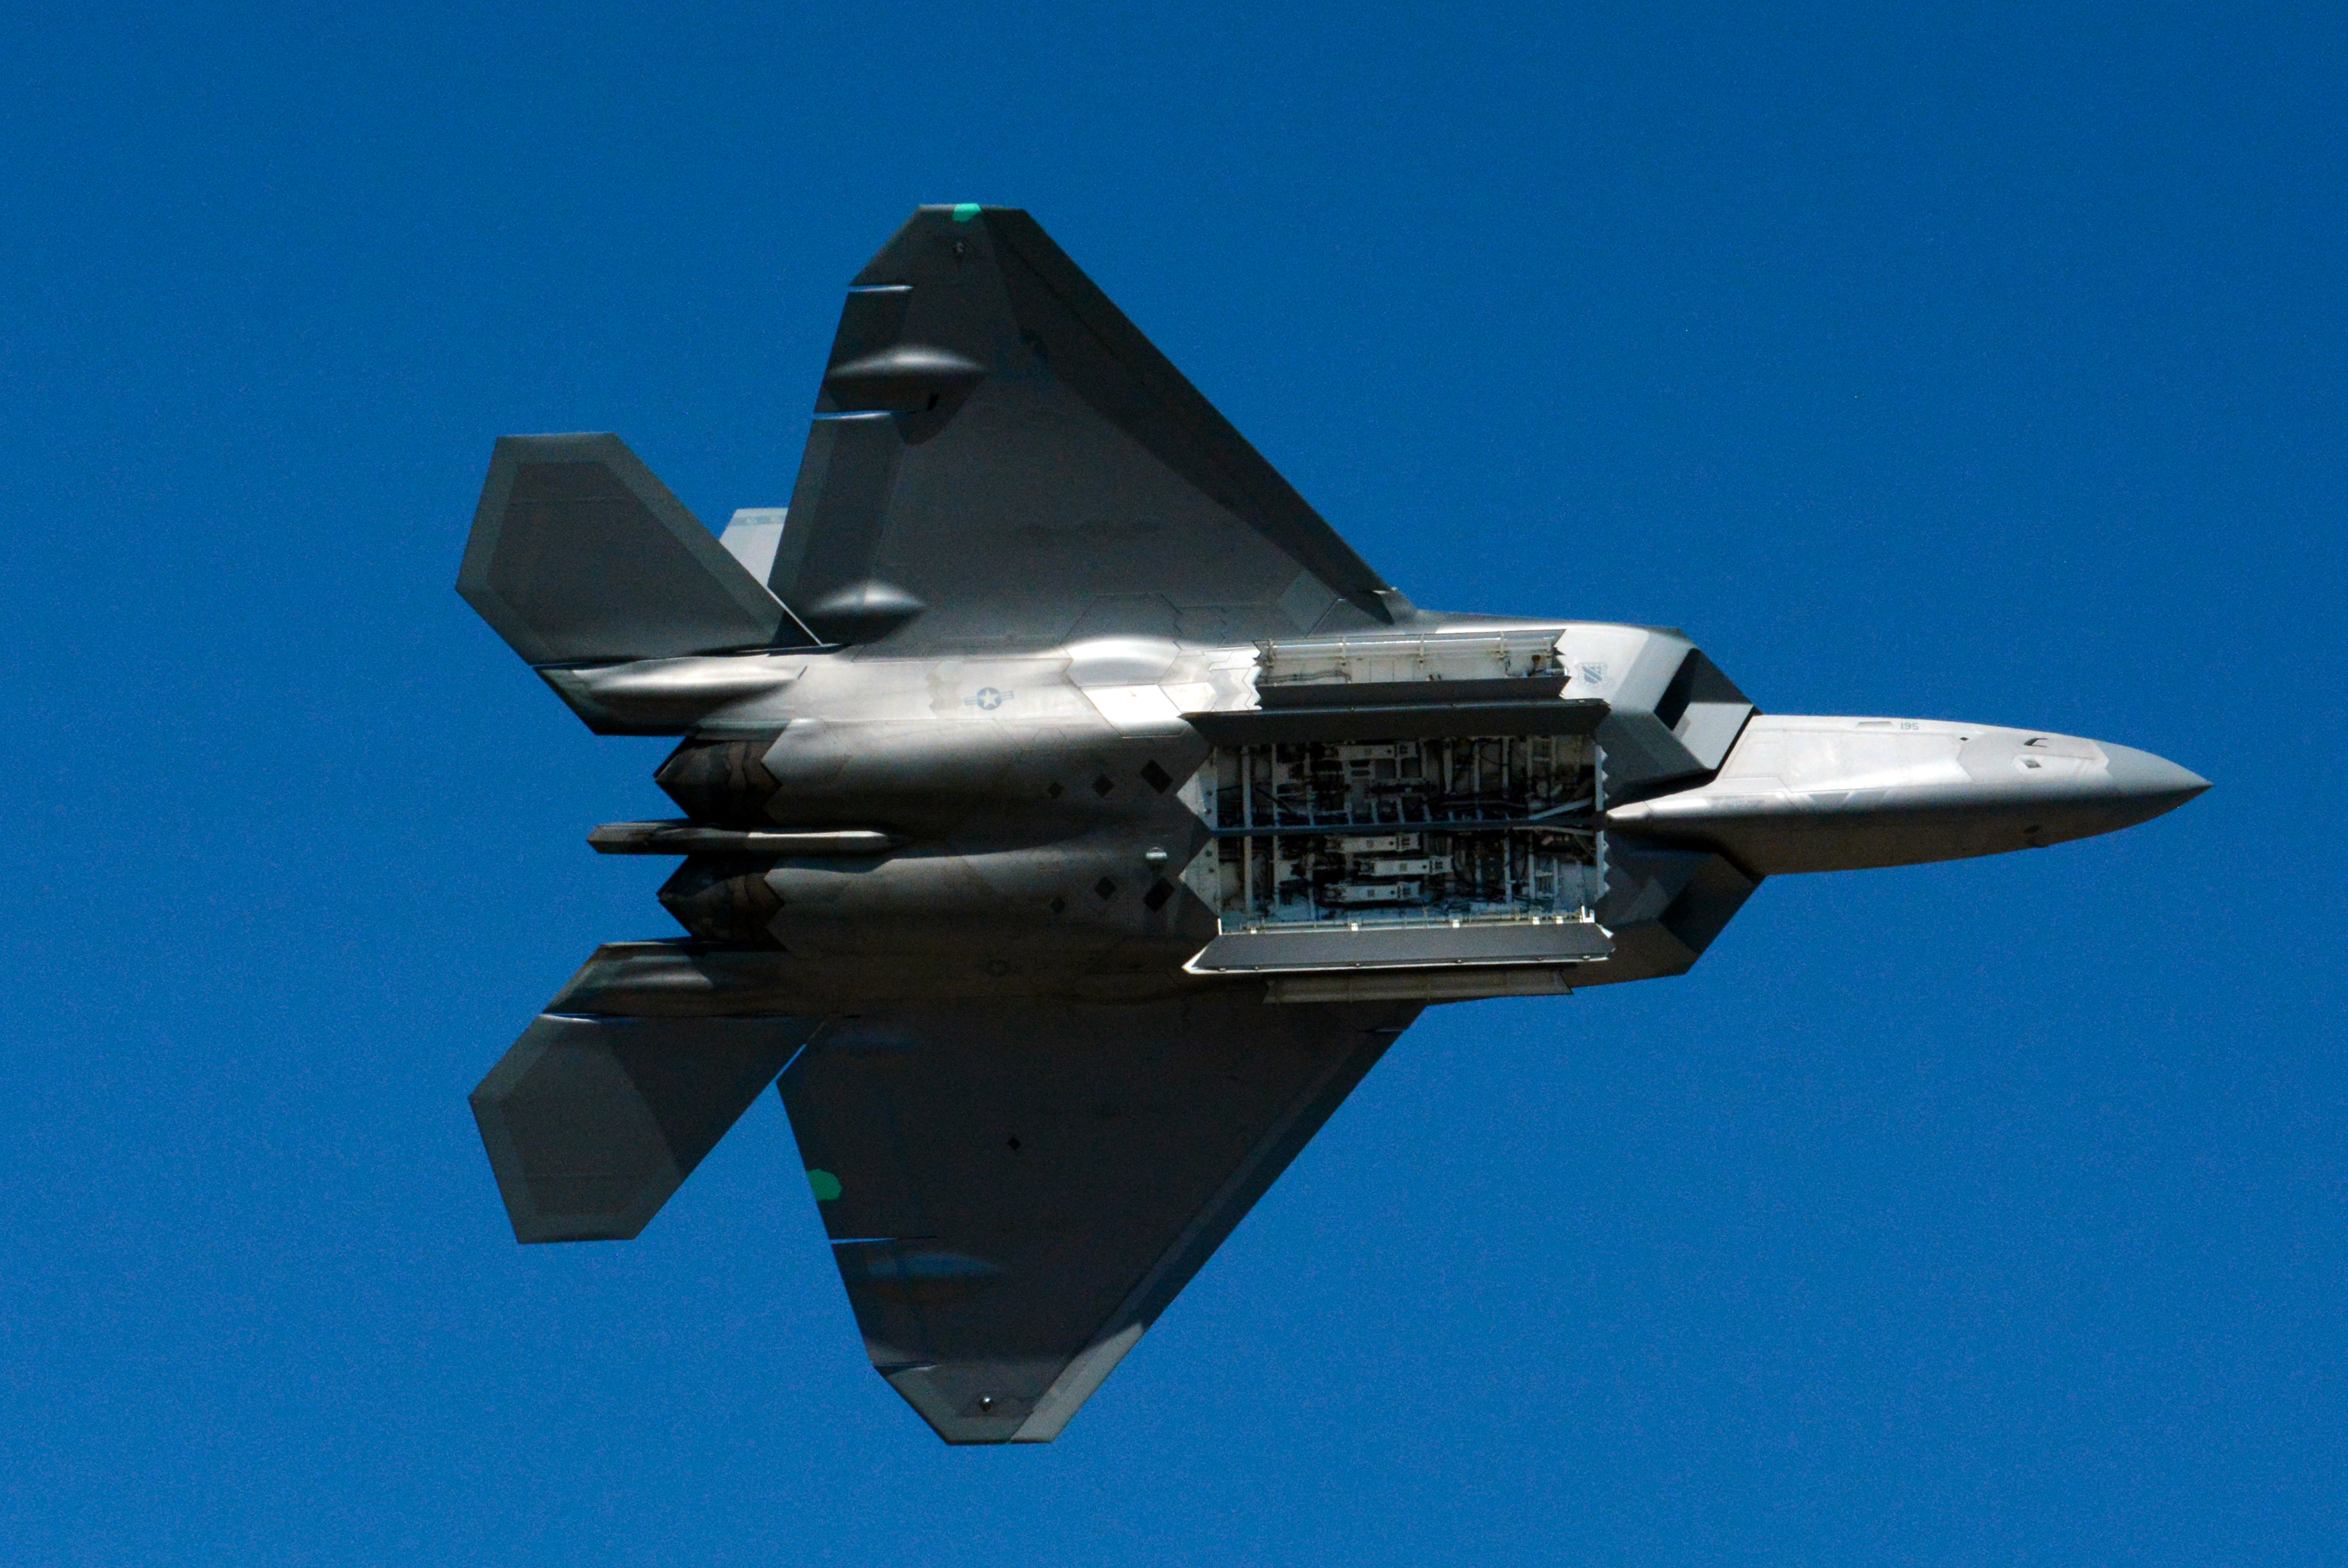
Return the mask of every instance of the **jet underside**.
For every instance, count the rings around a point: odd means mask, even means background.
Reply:
[[[2156,756],[2066,736],[1935,721],[1766,715],[1684,635],[1653,628],[1422,612],[1365,565],[1022,212],[963,207],[922,210],[851,289],[791,505],[744,511],[716,538],[612,436],[508,437],[497,446],[459,589],[592,729],[681,737],[656,777],[685,816],[596,829],[599,851],[682,856],[660,899],[687,935],[600,948],[473,1096],[516,1235],[530,1242],[633,1237],[766,1085],[778,1081],[873,1364],[950,1442],[1049,1440],[1419,1009],[1431,1002],[1553,992],[1685,971],[1767,875],[1982,856],[2101,833],[2160,814],[2207,785]]]

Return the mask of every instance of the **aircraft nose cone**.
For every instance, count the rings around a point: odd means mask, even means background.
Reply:
[[[2102,747],[2108,760],[2108,774],[2113,790],[2128,804],[2132,822],[2142,822],[2165,813],[2210,789],[2210,782],[2188,770],[2149,753],[2107,743]]]

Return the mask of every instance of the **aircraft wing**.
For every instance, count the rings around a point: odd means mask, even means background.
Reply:
[[[1251,989],[1178,1001],[1088,1006],[1003,1001],[893,1007],[829,1022],[781,1075],[780,1087],[855,1314],[875,1367],[949,1443],[1050,1441],[1413,1018],[1417,1004],[1269,1006]]]
[[[1225,642],[1385,623],[1410,610],[1022,210],[970,206],[922,208],[855,280],[843,314],[767,585],[827,641],[891,640],[891,648],[1037,647],[1096,634],[1179,636]]]

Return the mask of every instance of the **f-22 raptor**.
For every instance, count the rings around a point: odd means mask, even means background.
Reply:
[[[921,208],[850,285],[788,507],[741,510],[714,537],[614,435],[522,436],[498,440],[458,581],[463,596],[596,733],[682,737],[655,776],[684,817],[595,828],[597,851],[684,857],[659,897],[686,937],[601,946],[480,1084],[471,1102],[514,1232],[523,1243],[633,1238],[767,1084],[778,1089],[873,1366],[949,1443],[1050,1441],[1425,1006],[1673,976],[1687,970],[1766,876],[1939,861],[2049,845],[2145,822],[2207,789],[2204,779],[2146,752],[2045,732],[1944,721],[1766,714],[1683,633],[1649,627],[1423,611],[1365,562],[1022,210],[967,205]]]

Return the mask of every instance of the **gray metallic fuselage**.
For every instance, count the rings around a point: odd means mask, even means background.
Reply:
[[[751,1102],[777,1087],[871,1365],[950,1443],[1050,1441],[1427,1003],[1565,991],[1687,970],[1767,876],[1983,856],[2105,832],[2158,815],[2208,786],[2157,757],[2056,734],[1933,721],[1769,715],[1680,632],[1618,624],[1426,613],[1362,559],[1023,211],[959,203],[918,210],[850,285],[788,504],[742,511],[714,534],[613,434],[515,436],[496,442],[458,574],[458,591],[594,731],[677,738],[655,776],[685,817],[596,827],[596,851],[681,857],[659,897],[686,937],[602,945],[472,1092],[485,1151],[518,1241],[599,1242],[636,1236]]]
[[[1200,726],[1261,713],[1263,649],[1128,637],[1095,639],[1029,652],[902,658],[867,649],[641,661],[545,672],[551,684],[600,730],[694,731],[661,778],[701,829],[849,835],[818,853],[724,853],[693,854],[663,899],[703,944],[614,944],[565,992],[572,1004],[613,1013],[726,1013],[774,1006],[833,1009],[902,992],[911,979],[929,996],[1130,999],[1240,982],[1184,968],[1219,932],[1218,910],[1186,873],[1215,840],[1195,785],[1214,748]],[[2145,753],[2044,733],[1931,721],[1758,715],[1746,704],[1715,704],[1709,755],[1693,752],[1655,711],[1692,648],[1674,632],[1601,624],[1420,615],[1389,631],[1347,638],[1359,650],[1532,632],[1553,644],[1566,678],[1557,702],[1580,712],[1603,761],[1592,825],[1600,879],[1588,908],[1611,950],[1554,972],[1576,987],[1680,972],[1718,927],[1681,907],[1694,872],[1710,871],[1718,921],[1766,874],[1900,865],[1996,853],[2103,833],[2157,815],[2207,787],[2197,776]],[[1456,976],[1424,999],[1521,989],[1464,985]],[[1354,724],[1365,741],[1384,733],[1374,711]],[[1484,964],[1490,980],[1526,967]]]

